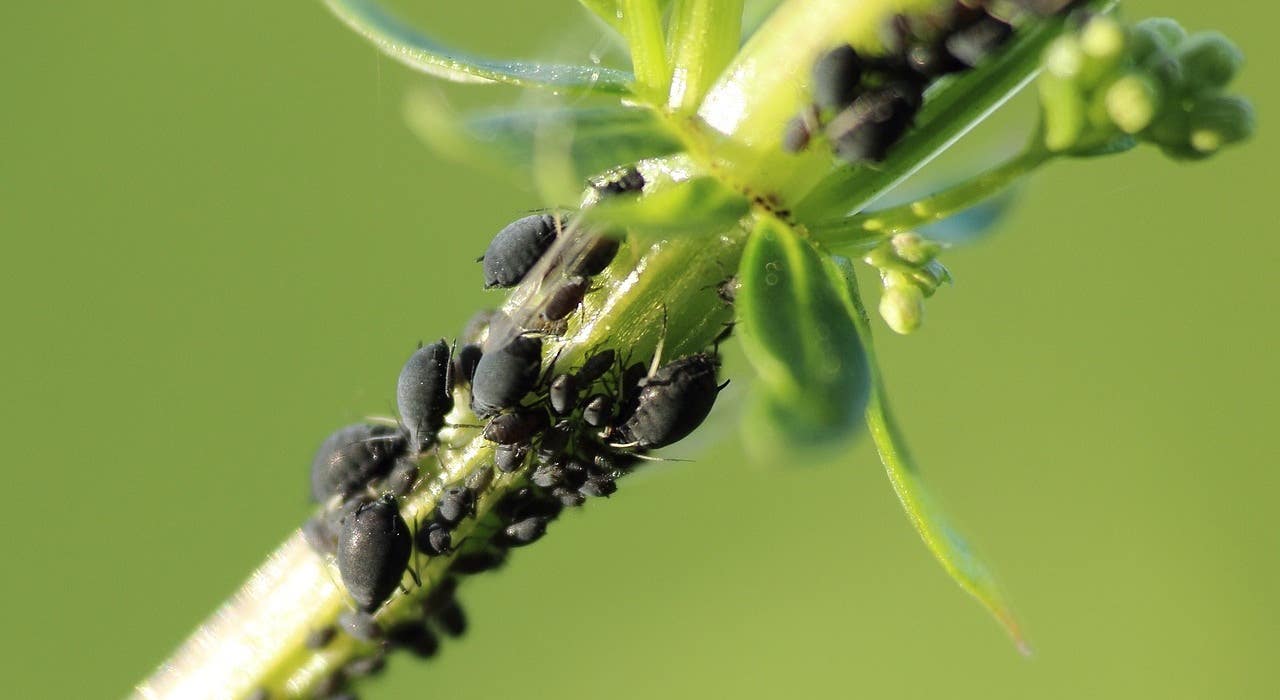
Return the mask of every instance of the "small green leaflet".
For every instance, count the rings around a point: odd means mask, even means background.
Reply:
[[[843,296],[844,279],[827,268],[825,255],[783,222],[771,216],[762,216],[748,239],[739,268],[740,287],[736,303],[741,324],[744,352],[759,376],[756,415],[748,415],[748,436],[768,435],[768,440],[785,439],[789,448],[822,446],[846,439],[860,426],[869,390],[869,369],[861,340]],[[776,426],[772,429],[759,419],[770,419]]]
[[[870,326],[860,300],[851,264],[847,259],[835,257],[830,264],[845,276],[845,295],[852,309],[852,317],[864,344],[871,374],[871,390],[866,412],[867,425],[893,487],[911,522],[929,549],[948,574],[960,587],[979,601],[1005,629],[1021,653],[1029,656],[1031,648],[992,574],[983,562],[979,560],[963,537],[951,524],[927,490],[887,404],[883,381],[876,362]]]
[[[545,88],[562,92],[587,93],[629,94],[633,78],[628,72],[597,66],[548,64],[526,61],[504,61],[470,56],[446,46],[408,26],[388,13],[374,0],[325,0],[330,10],[351,28],[370,41],[385,54],[407,66],[438,78],[463,83],[501,83],[520,86]]]

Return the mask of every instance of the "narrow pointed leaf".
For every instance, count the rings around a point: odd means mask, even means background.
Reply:
[[[846,278],[846,296],[854,309],[852,315],[866,350],[871,377],[871,389],[866,411],[866,422],[890,481],[911,522],[930,551],[948,574],[961,588],[979,601],[1001,624],[1023,654],[1030,654],[1030,646],[991,572],[972,550],[966,540],[952,525],[928,491],[888,406],[884,385],[875,357],[870,325],[858,294],[852,266],[847,259],[837,258],[837,264]]]
[[[562,168],[569,183],[537,184],[541,192],[566,187],[576,198],[586,178],[614,166],[676,152],[681,146],[647,110],[618,107],[556,108],[508,110],[484,113],[458,114],[438,95],[427,91],[411,92],[406,102],[406,120],[411,130],[432,148],[458,162],[472,164],[479,161],[522,182],[541,177],[547,160],[560,157],[568,162]],[[562,197],[554,197],[548,201],[562,201]]]
[[[743,0],[677,0],[672,12],[669,37],[672,72],[668,107],[678,112],[689,113],[695,112],[706,92],[731,61],[739,45],[743,15]]]
[[[600,66],[567,65],[514,60],[508,61],[471,56],[440,43],[405,24],[384,10],[376,0],[326,0],[326,4],[344,23],[367,39],[388,56],[412,68],[438,78],[461,83],[500,83],[520,86],[545,88],[565,92],[588,93],[628,94],[633,78],[629,73]]]
[[[786,439],[788,447],[833,444],[858,430],[870,389],[867,357],[843,296],[843,279],[828,268],[825,255],[785,223],[773,217],[762,217],[748,239],[739,270],[740,287],[736,301],[745,354],[757,372],[759,397],[755,413],[747,418],[768,417],[778,426],[769,439]],[[749,423],[748,436],[759,435],[767,426]]]
[[[662,22],[663,6],[656,0],[618,0],[620,11],[620,29],[629,47],[637,92],[651,101],[659,103],[665,99],[670,78]]]

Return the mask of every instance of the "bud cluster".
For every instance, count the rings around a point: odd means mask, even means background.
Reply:
[[[936,242],[928,240],[913,232],[898,233],[865,256],[863,261],[879,270],[883,289],[879,307],[880,314],[890,328],[900,334],[908,334],[917,330],[923,321],[924,299],[933,295],[942,284],[953,281],[950,272],[936,259],[943,246]]]
[[[1126,26],[1112,16],[1094,16],[1085,21],[1076,32],[1058,37],[1045,51],[1039,89],[1043,115],[1043,144],[1050,152],[1086,156],[1141,141],[1157,145],[1169,156],[1181,159],[1201,159],[1250,136],[1254,125],[1253,109],[1247,100],[1224,92],[1243,64],[1243,55],[1233,43],[1216,31],[1189,35],[1175,20],[1157,17]]]

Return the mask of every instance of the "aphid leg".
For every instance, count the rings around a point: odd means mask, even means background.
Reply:
[[[661,358],[664,348],[667,332],[668,325],[667,310],[665,305],[662,306],[662,328],[658,343],[655,349],[655,352],[648,371],[647,376],[652,377],[661,365]]]

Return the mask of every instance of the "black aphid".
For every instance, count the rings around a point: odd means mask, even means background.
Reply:
[[[613,368],[616,360],[616,352],[612,349],[605,349],[588,357],[575,374],[579,387],[588,387],[602,377]]]
[[[867,92],[858,97],[853,105],[836,117],[827,127],[828,138],[834,143],[837,155],[846,162],[881,161],[911,125],[922,101],[920,86],[904,82],[895,82]]]
[[[594,394],[588,398],[584,406],[582,416],[585,423],[592,427],[603,427],[609,424],[613,416],[613,398],[604,394]]]
[[[453,602],[459,580],[455,577],[446,577],[438,582],[427,594],[422,603],[422,610],[424,614],[429,615],[447,605]]]
[[[395,625],[388,629],[386,635],[387,639],[393,647],[405,649],[419,658],[430,658],[438,652],[439,642],[436,636],[420,620],[406,620]]]
[[[381,640],[385,632],[371,614],[358,611],[346,611],[339,616],[338,622],[346,633],[359,641],[370,643]]]
[[[490,485],[493,479],[494,473],[492,468],[488,467],[484,467],[475,471],[466,477],[464,483],[465,487],[476,497]]]
[[[529,448],[525,445],[499,445],[494,452],[494,466],[503,473],[510,473],[519,470],[524,464]]]
[[[354,697],[348,693],[342,692],[346,682],[346,677],[340,670],[332,673],[320,680],[312,691],[314,697],[319,699],[328,700],[354,700]]]
[[[448,344],[442,339],[418,349],[408,360],[401,370],[397,386],[397,403],[402,421],[409,432],[411,449],[416,452],[424,451],[435,445],[438,432],[444,427],[447,414],[453,409],[452,382],[452,353]]]
[[[636,409],[642,387],[642,383],[648,374],[648,367],[643,363],[637,362],[627,367],[623,370],[620,382],[621,388],[619,404],[619,409],[616,416],[621,422],[629,419]]]
[[[547,426],[547,418],[544,410],[518,410],[514,412],[501,414],[491,419],[484,428],[483,435],[487,440],[503,445],[528,444],[533,437]]]
[[[710,412],[720,388],[717,384],[716,375],[719,363],[717,357],[702,353],[684,357],[664,365],[637,384],[640,388],[635,409],[620,431],[625,441],[641,448],[657,448],[677,442],[685,437],[700,425]]]
[[[865,63],[850,45],[842,45],[821,56],[815,63],[812,72],[812,93],[814,101],[821,109],[833,112],[841,110],[853,103],[857,95]]]
[[[613,477],[602,474],[591,474],[578,489],[579,493],[589,497],[607,497],[616,492],[617,488],[616,481]]]
[[[945,48],[949,54],[967,67],[975,66],[1013,35],[1013,27],[1007,23],[990,15],[986,15],[969,26],[958,30],[945,39]]]
[[[340,428],[323,441],[314,457],[311,468],[312,499],[321,503],[338,494],[345,496],[362,489],[375,479],[385,476],[392,467],[396,459],[406,451],[407,438],[397,427],[362,423]]]
[[[420,470],[416,464],[406,459],[401,459],[394,467],[386,480],[386,489],[399,497],[407,495],[418,481]]]
[[[419,550],[429,556],[439,556],[446,555],[452,552],[452,535],[449,526],[435,521],[418,530],[416,543]]]
[[[375,610],[389,597],[399,584],[407,567],[413,547],[412,537],[406,524],[400,515],[394,497],[386,494],[377,500],[360,505],[353,515],[344,520],[338,546],[337,561],[343,583],[359,608],[367,612]]]
[[[433,620],[445,634],[451,637],[459,637],[466,633],[467,625],[467,620],[464,610],[456,601],[451,601],[447,605],[443,606],[433,614]]]
[[[569,446],[572,436],[572,428],[567,421],[563,421],[542,433],[536,453],[537,459],[545,463],[557,461]]]
[[[386,655],[384,651],[378,650],[372,654],[361,658],[354,659],[343,666],[343,672],[350,678],[358,678],[373,675],[384,669],[386,664]]]
[[[566,507],[578,507],[584,504],[587,497],[576,490],[561,486],[552,490],[552,496],[559,500],[562,505]]]
[[[603,272],[616,257],[621,245],[621,239],[617,237],[608,235],[600,235],[593,237],[587,242],[575,261],[569,266],[568,273],[575,276],[592,277]]]
[[[455,525],[468,515],[474,514],[475,504],[475,494],[470,488],[456,486],[445,489],[441,495],[437,504],[435,513],[436,521],[446,525]]]
[[[633,167],[628,167],[623,171],[611,177],[604,182],[593,186],[602,197],[612,196],[625,193],[641,191],[645,184],[645,180],[641,173]]]
[[[574,410],[578,401],[579,389],[576,376],[572,374],[561,374],[553,379],[549,388],[548,398],[553,412],[561,416],[566,415]]]
[[[478,417],[488,418],[506,409],[515,407],[536,385],[539,379],[542,356],[542,344],[539,338],[528,336],[517,336],[502,348],[488,351],[479,360],[472,382],[472,408]]]
[[[509,224],[496,234],[482,258],[485,288],[508,288],[519,284],[555,240],[563,223],[555,216],[550,214],[535,214],[517,220]]]
[[[563,465],[558,463],[542,463],[537,466],[529,477],[531,482],[540,487],[545,488],[551,488],[560,485],[565,480],[565,469]]]
[[[505,553],[501,551],[480,551],[459,555],[452,563],[451,571],[461,574],[474,574],[494,570],[501,567],[505,562]]]
[[[337,631],[335,627],[331,625],[328,625],[312,630],[307,636],[304,643],[307,648],[315,650],[321,649],[327,646],[335,636]]]
[[[474,376],[478,364],[483,354],[482,347],[476,343],[469,343],[460,347],[454,356],[454,381],[466,384],[470,384]]]
[[[511,546],[521,546],[533,543],[539,539],[545,534],[548,521],[547,518],[534,516],[522,519],[512,523],[503,529],[503,535],[507,544]]]
[[[813,130],[809,119],[803,114],[794,117],[788,121],[784,127],[782,138],[782,147],[785,152],[796,153],[803,151],[808,145],[812,137]]]
[[[585,277],[578,276],[564,279],[549,295],[540,314],[545,321],[558,321],[565,318],[581,304],[590,287],[590,280]]]

